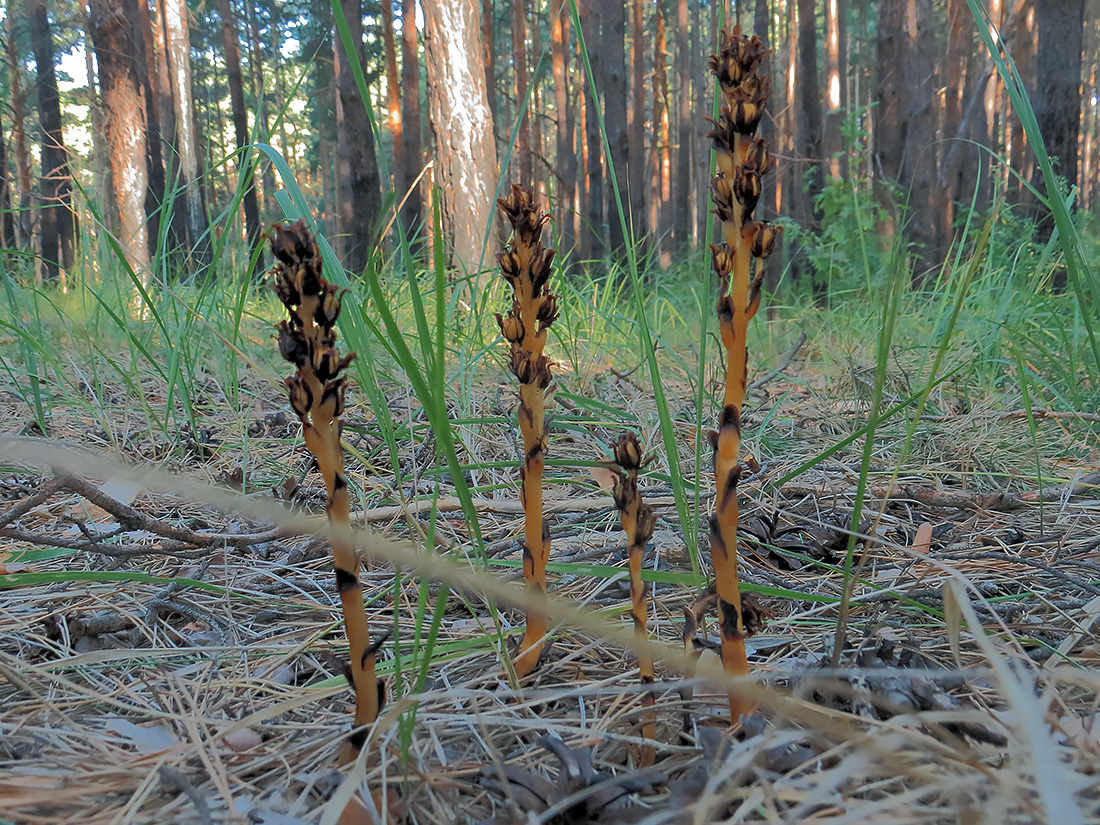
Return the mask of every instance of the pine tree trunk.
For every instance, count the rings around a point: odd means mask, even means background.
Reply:
[[[933,196],[933,183],[937,177],[936,137],[937,121],[935,106],[937,87],[934,58],[935,36],[933,23],[932,0],[909,0],[907,11],[907,47],[905,51],[905,71],[908,108],[903,112],[905,135],[900,183],[909,192],[908,236],[914,245],[916,254],[914,277],[921,277],[942,260],[938,238],[946,232],[946,227],[937,227]]]
[[[381,5],[387,98],[387,127],[391,134],[393,149],[393,162],[392,171],[395,188],[402,163],[401,154],[403,150],[400,93],[400,77],[398,72],[394,17],[394,0],[382,0]]]
[[[584,77],[586,161],[586,194],[581,223],[588,224],[582,228],[582,259],[590,260],[602,257],[605,251],[604,232],[604,201],[602,159],[603,150],[597,108],[600,104],[599,97],[588,78]],[[580,20],[593,77],[598,84],[602,75],[602,57],[598,45],[600,41],[600,19],[597,2],[586,2],[580,5]]]
[[[134,30],[137,19],[136,3],[131,0],[91,0],[91,28],[100,76],[115,197],[121,225],[120,239],[129,264],[144,284],[148,282],[149,248],[146,230],[145,201],[148,185],[146,134],[146,107],[138,63],[141,56],[140,35]]]
[[[12,138],[16,167],[16,175],[17,213],[15,221],[16,242],[17,248],[28,248],[32,241],[30,228],[32,180],[30,153],[27,146],[26,123],[26,105],[27,93],[23,85],[21,62],[17,55],[14,26],[14,0],[8,5],[8,13],[5,19],[5,57],[8,65],[10,88],[10,105],[12,113]]]
[[[256,137],[258,141],[270,143],[270,122],[268,98],[265,90],[263,57],[260,46],[259,29],[253,0],[245,0],[245,8],[249,34],[249,68],[254,94],[259,103],[259,121],[256,125]],[[262,213],[273,213],[276,207],[273,195],[276,188],[272,162],[265,155],[260,161],[262,197]],[[335,109],[335,94],[332,82],[332,54],[330,46],[326,55],[318,54],[318,58],[328,69],[329,82],[320,86],[330,117],[325,122],[331,132]],[[331,32],[331,7],[327,0],[315,5],[314,19],[327,21],[326,31]],[[335,226],[335,211],[331,210],[326,212],[329,227]],[[327,139],[331,140],[333,136],[327,135]]]
[[[775,202],[775,180],[777,176],[773,174],[761,176],[761,195],[756,212],[758,219],[771,220],[776,214],[777,206]],[[772,44],[769,33],[770,14],[767,0],[756,0],[754,14],[753,32],[767,48]],[[775,129],[773,120],[777,101],[773,98],[760,123],[757,134],[766,141],[769,146],[774,146],[773,137]],[[774,54],[768,63],[774,72]],[[777,81],[776,86],[780,85]]]
[[[482,49],[482,61],[484,68],[485,86],[493,129],[497,121],[497,93],[495,67],[496,57],[494,31],[493,0],[482,0],[482,5],[480,21]]]
[[[11,189],[8,171],[6,147],[6,140],[0,136],[0,214],[0,247],[7,249],[15,248],[16,244],[14,223],[12,209]],[[3,130],[2,120],[0,120],[0,134]]]
[[[847,97],[847,35],[845,21],[847,10],[846,0],[826,0],[826,97],[827,103],[825,145],[824,149],[829,165],[830,174],[835,177],[847,176],[847,159],[842,134],[843,121],[848,112]]]
[[[451,258],[472,273],[483,263],[486,231],[497,207],[493,199],[498,170],[488,93],[478,56],[484,54],[475,0],[423,0],[430,118],[437,148],[437,180],[440,186],[444,232],[451,239]],[[489,274],[478,277],[485,281]]]
[[[629,137],[629,207],[635,242],[641,242],[645,236],[645,175],[646,167],[644,150],[645,142],[645,96],[644,17],[642,0],[632,0],[632,49],[632,104]]]
[[[574,251],[576,235],[576,212],[577,160],[574,145],[574,114],[569,95],[570,11],[567,0],[552,0],[550,6],[551,28],[552,69],[554,80],[556,127],[556,167],[558,185],[554,204],[555,226],[558,233],[559,257],[571,256]]]
[[[247,176],[242,200],[248,245],[250,256],[264,241],[255,188],[255,180],[253,164],[244,149],[250,142],[248,131],[247,112],[245,104],[237,28],[230,0],[217,0],[218,13],[221,18],[221,27],[226,60],[227,80],[230,92],[231,107],[237,150],[242,153],[237,156],[237,165]],[[263,256],[261,251],[254,272],[264,272]]]
[[[174,110],[179,166],[179,186],[183,188],[179,195],[186,220],[187,234],[193,264],[197,269],[208,266],[210,259],[209,233],[204,206],[203,189],[200,183],[199,145],[196,134],[192,91],[193,85],[190,53],[189,12],[186,0],[161,0],[169,79]]]
[[[1023,181],[1015,176],[1009,178],[1006,199],[1011,203],[1025,203],[1030,201],[1030,194],[1022,182],[1033,178],[1033,156],[1027,145],[1026,137],[1020,119],[1013,109],[1009,114],[1008,132],[1010,167],[1022,175]],[[1014,17],[1012,49],[1011,53],[1018,72],[1031,100],[1035,100],[1036,77],[1035,72],[1036,30],[1034,15],[1026,7]]]
[[[43,259],[45,281],[56,281],[59,277],[59,264],[67,270],[73,266],[75,247],[75,224],[72,206],[72,183],[67,151],[64,144],[59,94],[54,63],[54,53],[46,4],[46,0],[29,0],[29,9],[31,41],[35,57],[39,120],[41,131],[41,194],[44,208],[40,210],[41,255]]]
[[[614,168],[614,181],[608,169],[609,185],[615,185],[622,200],[624,210],[629,207],[628,188],[629,146],[626,115],[628,92],[625,45],[625,8],[622,0],[604,0],[601,12],[601,30],[600,45],[603,82],[597,81],[604,100],[605,127],[610,148],[611,164]],[[607,200],[609,233],[609,247],[613,256],[623,256],[625,248],[624,226],[620,220],[614,193],[609,190]]]
[[[117,233],[117,215],[111,207],[114,201],[108,195],[113,185],[110,179],[110,168],[107,162],[109,155],[105,141],[105,120],[102,108],[100,86],[90,34],[85,35],[85,63],[88,80],[87,88],[92,144],[92,156],[91,161],[94,195],[102,219],[111,232]],[[83,8],[85,32],[90,32],[90,14],[86,4]]]
[[[1065,179],[1067,187],[1072,189],[1078,181],[1078,148],[1080,132],[1082,58],[1085,0],[1036,0],[1036,22],[1038,33],[1038,49],[1036,67],[1037,85],[1035,99],[1036,118],[1056,174]],[[1041,216],[1038,229],[1040,240],[1049,239],[1054,227],[1053,218],[1049,214]],[[1047,190],[1038,170],[1033,181],[1040,191]],[[1047,192],[1048,198],[1063,197],[1061,193]]]
[[[656,11],[654,49],[654,89],[653,116],[654,126],[653,169],[651,197],[651,223],[660,241],[662,266],[667,264],[666,259],[670,253],[671,209],[671,160],[669,108],[669,91],[667,61],[667,30],[664,3],[658,3]]]
[[[370,252],[376,238],[381,208],[380,180],[371,125],[344,45],[338,36],[335,46],[336,58],[339,210],[344,266],[355,274],[361,273],[366,267]],[[361,66],[365,66],[365,53],[363,45],[362,13],[360,0],[340,0],[351,35],[352,44]]]
[[[690,220],[692,195],[691,176],[691,153],[696,127],[696,120],[691,110],[691,58],[688,35],[688,0],[677,0],[677,24],[675,33],[678,74],[678,144],[676,152],[676,173],[673,179],[672,206],[673,218],[673,233],[676,245],[684,249],[690,244],[691,232]]]
[[[406,229],[412,231],[422,221],[422,200],[420,194],[422,186],[415,183],[423,168],[419,79],[418,36],[415,19],[416,0],[402,0],[402,143],[399,197],[407,197],[402,212],[402,219]]]
[[[519,125],[517,155],[520,185],[530,189],[534,187],[530,137],[530,124],[533,114],[529,111],[521,111],[528,93],[527,48],[527,13],[525,0],[512,0],[512,52],[510,56],[514,71],[514,98],[518,117],[522,118]]]

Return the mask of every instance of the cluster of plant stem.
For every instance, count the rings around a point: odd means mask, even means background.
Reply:
[[[509,196],[498,200],[499,207],[513,229],[509,244],[498,256],[500,272],[513,290],[512,309],[504,315],[496,315],[503,336],[510,344],[509,366],[519,383],[518,421],[523,441],[523,463],[521,467],[521,494],[525,517],[523,568],[527,589],[541,597],[546,591],[546,569],[550,552],[549,528],[543,518],[542,480],[547,449],[547,433],[545,425],[545,392],[552,380],[550,362],[544,351],[548,329],[558,316],[557,297],[546,290],[555,251],[546,249],[541,244],[542,231],[551,218],[536,205],[534,192],[513,184]],[[547,627],[545,616],[528,610],[525,632],[514,662],[517,675],[524,676],[536,670],[545,643]]]
[[[711,186],[714,209],[720,223],[721,242],[712,245],[712,261],[719,285],[717,308],[722,342],[726,351],[725,386],[719,431],[710,434],[713,448],[717,502],[710,524],[710,547],[715,576],[723,665],[733,675],[747,675],[748,669],[737,558],[738,484],[743,468],[738,461],[741,439],[741,411],[747,384],[747,326],[759,308],[766,259],[774,249],[780,230],[752,217],[761,193],[761,178],[773,166],[766,142],[756,135],[771,89],[771,79],[760,70],[768,52],[757,36],[745,37],[739,27],[721,33],[719,52],[708,60],[709,71],[717,77],[722,98],[721,114],[708,134],[717,153],[717,171]],[[732,723],[752,707],[732,690],[729,696]]]
[[[327,514],[331,525],[348,528],[350,505],[340,438],[346,385],[342,372],[355,357],[353,352],[341,358],[336,347],[336,325],[344,292],[323,278],[320,249],[302,219],[292,224],[274,227],[270,238],[274,258],[274,289],[290,316],[279,324],[278,339],[280,354],[298,370],[285,381],[291,406],[302,424],[305,443],[316,460],[328,491]],[[342,536],[332,540],[336,584],[340,598],[350,650],[350,663],[345,674],[357,697],[353,731],[341,752],[342,763],[355,760],[382,705],[384,687],[375,677],[375,648],[371,644],[359,577],[359,559],[354,544]]]
[[[623,529],[626,534],[630,581],[631,609],[635,634],[641,640],[648,641],[647,620],[647,589],[642,580],[642,571],[646,546],[652,536],[656,521],[656,512],[643,501],[638,486],[638,473],[643,463],[644,446],[633,432],[621,436],[611,447],[617,467],[612,493],[615,505],[620,512]],[[656,736],[655,698],[650,690],[643,695],[643,736],[653,740]],[[641,651],[638,660],[641,681],[646,685],[654,682],[654,664],[651,656]],[[646,748],[640,761],[644,764],[651,764],[654,756],[652,748]]]

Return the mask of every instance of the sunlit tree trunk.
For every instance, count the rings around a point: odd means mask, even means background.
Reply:
[[[654,145],[651,154],[653,160],[650,223],[660,240],[663,266],[670,249],[671,209],[671,160],[669,106],[669,91],[667,57],[667,30],[664,3],[658,3],[656,10],[654,48],[654,96],[653,103]]]
[[[131,0],[91,0],[91,30],[99,69],[115,198],[120,219],[120,238],[127,260],[143,283],[148,283],[149,247],[146,229],[145,202],[148,185],[146,161],[146,107],[138,63],[141,56],[140,35],[134,30],[137,19],[136,3]]]
[[[13,218],[10,179],[7,162],[6,140],[1,136],[5,134],[3,127],[3,118],[0,116],[0,214],[0,248],[10,249],[16,246],[14,222]]]
[[[482,6],[480,20],[482,50],[481,59],[484,69],[485,85],[491,120],[495,127],[497,116],[497,95],[495,65],[496,59],[494,28],[493,0],[482,0]]]
[[[395,189],[398,180],[402,163],[401,155],[403,150],[400,93],[400,77],[398,72],[394,14],[394,0],[382,0],[381,5],[386,87],[386,124],[392,139],[394,161],[392,167]]]
[[[559,240],[559,254],[563,256],[573,253],[576,234],[575,226],[576,212],[575,208],[577,165],[576,152],[574,146],[574,114],[569,95],[570,11],[567,0],[550,0],[552,68],[555,94],[557,190],[554,204],[555,224]]]
[[[676,152],[676,173],[673,178],[672,197],[673,229],[676,246],[683,247],[689,244],[691,235],[690,218],[693,192],[691,184],[691,151],[698,122],[691,109],[691,74],[692,56],[689,49],[688,26],[688,0],[677,0],[676,57],[678,72],[678,144]]]
[[[497,207],[493,199],[498,170],[484,69],[478,58],[484,54],[475,0],[423,0],[430,118],[437,148],[437,181],[440,188],[445,232],[450,239],[452,259],[472,272],[482,262],[487,227]]]
[[[87,76],[87,97],[91,129],[92,149],[91,166],[94,191],[92,197],[101,213],[101,217],[109,228],[117,233],[117,215],[112,208],[113,202],[108,194],[111,190],[110,169],[108,162],[108,152],[105,140],[105,121],[101,102],[100,85],[90,34],[85,36],[85,65]],[[90,32],[90,13],[85,3],[83,8],[85,31]]]
[[[239,40],[235,17],[229,0],[218,0],[217,5],[221,23],[232,115],[237,148],[240,152],[250,143],[239,48]],[[254,170],[247,154],[243,151],[238,157],[238,168],[247,173],[242,201],[249,250],[251,254],[264,242],[255,188]],[[264,272],[262,251],[257,259],[256,272]]]
[[[776,215],[775,192],[775,183],[776,175],[771,174],[761,177],[761,197],[755,214],[760,219],[769,220]],[[754,12],[753,31],[767,47],[771,45],[769,4],[767,0],[756,0]],[[773,101],[766,112],[758,128],[758,134],[771,146],[775,145],[773,141],[775,105],[777,101],[773,97]],[[774,70],[774,62],[769,62],[769,66]],[[836,2],[839,0],[829,0],[829,2]]]
[[[203,190],[199,180],[200,174],[199,147],[195,129],[188,9],[186,0],[161,0],[169,80],[174,109],[177,150],[180,165],[178,179],[181,190],[179,195],[185,215],[189,243],[195,265],[200,268],[208,264],[210,255],[208,229],[203,200]]]
[[[425,184],[415,185],[423,167],[419,79],[418,36],[415,18],[416,0],[402,0],[402,146],[399,197],[407,197],[402,214],[404,224],[408,229],[417,226],[422,219],[422,201],[420,193]]]
[[[827,107],[826,117],[825,152],[828,159],[830,174],[835,177],[847,175],[847,159],[842,137],[843,120],[848,115],[847,96],[847,40],[846,21],[847,5],[846,0],[826,0],[826,83],[825,96]]]
[[[59,94],[54,63],[54,55],[46,0],[29,0],[29,8],[31,41],[36,63],[36,80],[40,129],[41,191],[44,208],[40,210],[41,255],[43,260],[45,281],[56,281],[59,277],[59,264],[67,270],[73,266],[75,245],[75,223],[72,205],[72,183],[67,151],[64,144]]]
[[[264,66],[260,43],[259,25],[252,0],[245,0],[246,17],[249,29],[249,70],[254,94],[259,103],[259,117],[256,127],[256,140],[270,143],[269,124],[270,120],[268,98],[265,88]],[[262,212],[271,213],[275,210],[274,193],[276,187],[272,162],[265,156],[260,162],[262,197]],[[324,91],[328,112],[335,112],[334,93],[331,82],[332,62],[331,46],[327,48],[327,54],[318,54],[317,59],[328,67],[330,82],[321,86]],[[312,6],[315,21],[327,21],[326,31],[331,32],[331,12],[328,0],[321,0]],[[326,211],[330,229],[335,220],[334,208]],[[331,134],[325,134],[321,140],[332,140]],[[331,119],[327,122],[331,128]]]

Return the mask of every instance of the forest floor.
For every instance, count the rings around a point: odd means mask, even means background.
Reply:
[[[832,657],[868,413],[866,365],[823,371],[810,351],[748,396],[744,432],[760,467],[741,484],[742,577],[771,618],[748,642],[752,668],[763,686],[759,710],[731,739],[724,692],[658,664],[656,767],[640,769],[642,698],[634,656],[596,635],[560,627],[536,676],[516,685],[501,664],[500,646],[522,630],[522,615],[465,588],[450,592],[435,635],[431,615],[442,589],[376,560],[362,574],[373,634],[390,633],[379,654],[390,700],[360,765],[337,770],[334,756],[349,727],[351,696],[341,675],[346,649],[326,545],[123,478],[106,466],[101,477],[41,476],[7,469],[0,480],[0,764],[0,823],[334,823],[340,797],[363,783],[390,789],[389,802],[412,823],[480,822],[1057,822],[1100,821],[1100,728],[1095,728],[1100,600],[1100,502],[1094,416],[1024,414],[1009,396],[937,397],[936,413],[912,422],[912,404],[878,426],[855,550],[851,603],[837,668]],[[657,455],[641,486],[660,518],[647,558],[651,633],[680,645],[684,612],[706,586],[709,449],[697,464],[694,399],[687,385],[666,384],[685,479],[703,478],[691,530],[681,525],[644,373],[598,372],[560,377],[551,413],[547,507],[552,533],[552,593],[626,628],[629,602],[622,532],[596,463],[623,429],[613,410],[629,410]],[[97,394],[98,422],[80,404],[53,407],[48,436],[53,442],[117,455],[268,500],[323,513],[324,493],[279,388],[245,374],[253,404],[237,415],[211,380],[201,427],[166,443],[137,422],[125,386]],[[360,521],[382,535],[457,556],[475,544],[414,395],[398,386],[387,388],[392,416],[420,435],[399,447],[403,479],[396,481],[370,410],[352,405],[345,435]],[[518,577],[523,517],[518,504],[513,390],[505,375],[486,372],[475,382],[459,433],[491,576]],[[39,435],[11,386],[0,393],[7,434]],[[905,402],[905,369],[895,364],[883,403]],[[696,638],[703,657],[712,659],[717,630],[711,615]],[[153,405],[167,392],[150,378],[141,387]]]

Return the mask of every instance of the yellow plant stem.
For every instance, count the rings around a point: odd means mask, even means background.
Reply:
[[[620,510],[621,521],[627,540],[632,618],[636,637],[644,641],[648,639],[647,622],[648,618],[647,589],[642,579],[645,548],[652,535],[655,523],[655,512],[643,503],[637,482],[642,455],[642,445],[634,434],[626,434],[613,446],[616,462],[619,466],[613,493],[616,507]],[[643,695],[642,735],[649,739],[656,739],[655,699],[651,690]],[[641,652],[638,657],[640,677],[643,684],[653,684],[655,680],[654,664],[651,656]],[[651,765],[655,757],[654,748],[647,747],[640,750],[639,764]]]
[[[548,527],[543,518],[543,478],[547,445],[545,422],[545,392],[551,380],[550,365],[544,353],[548,327],[557,318],[556,297],[544,290],[554,253],[541,247],[541,232],[550,217],[536,208],[533,193],[513,184],[510,196],[497,202],[514,229],[508,248],[498,256],[502,273],[513,288],[513,305],[506,317],[497,316],[503,336],[511,343],[510,368],[519,381],[520,404],[517,414],[524,452],[521,474],[521,497],[525,516],[523,562],[526,587],[542,596],[547,588],[546,569],[550,553],[550,539]],[[528,611],[524,635],[514,661],[517,676],[526,676],[536,669],[544,649],[547,631],[546,618],[539,613]]]

